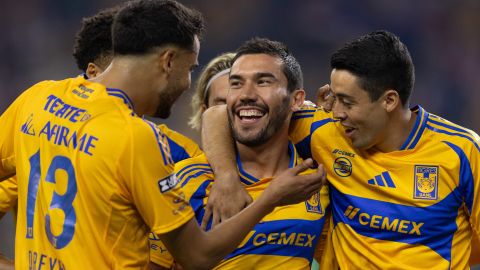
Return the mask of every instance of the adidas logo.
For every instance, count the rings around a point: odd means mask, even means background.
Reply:
[[[388,172],[389,171],[384,171],[386,172],[383,172],[379,175],[377,175],[373,178],[368,180],[367,183],[371,185],[376,185],[381,187],[385,187],[386,186],[390,188],[396,188],[396,187],[391,177]]]

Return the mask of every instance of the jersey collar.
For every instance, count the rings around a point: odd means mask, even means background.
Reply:
[[[400,149],[401,150],[409,150],[415,148],[418,142],[421,137],[426,126],[429,113],[424,110],[421,106],[417,105],[410,109],[412,112],[417,114],[417,118],[413,128],[408,137]]]
[[[256,183],[260,181],[262,179],[259,179],[251,175],[243,169],[243,166],[240,159],[239,153],[237,152],[236,160],[237,162],[237,166],[241,182],[246,185],[251,185]],[[288,144],[288,153],[290,157],[289,165],[289,169],[297,165],[298,161],[298,154],[295,148],[295,147],[291,141],[289,141]]]
[[[123,101],[123,103],[127,105],[130,110],[132,111],[132,115],[134,115],[134,106],[132,101],[128,95],[123,91],[119,89],[111,88],[106,88],[107,92],[110,96],[113,96],[119,98]]]

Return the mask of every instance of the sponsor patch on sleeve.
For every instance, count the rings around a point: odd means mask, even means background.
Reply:
[[[174,188],[175,188],[178,182],[176,177],[175,174],[174,174],[169,175],[169,176],[158,181],[158,185],[161,192],[164,193],[169,191]]]

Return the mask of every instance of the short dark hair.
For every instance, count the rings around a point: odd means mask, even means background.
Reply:
[[[359,77],[359,85],[367,91],[371,100],[376,100],[388,89],[393,89],[397,91],[400,97],[403,106],[408,105],[409,100],[415,80],[414,67],[410,54],[406,46],[401,42],[397,36],[387,31],[382,30],[373,32],[363,36],[352,42],[346,44],[340,49],[333,53],[330,63],[332,69],[346,70]]]
[[[75,39],[75,43],[73,51],[73,56],[79,69],[83,71],[87,71],[88,63],[92,62],[104,68],[103,64],[108,64],[110,61],[113,54],[112,50],[111,29],[115,14],[116,14],[119,8],[117,7],[112,8],[101,11],[94,16],[83,18],[81,28],[77,33]]]
[[[125,4],[123,8],[118,12],[113,25],[113,50],[115,55],[137,55],[146,53],[154,48],[169,44],[178,46],[185,49],[192,50],[195,36],[200,38],[204,31],[204,19],[200,12],[193,9],[188,8],[177,2],[172,0],[135,0]]]
[[[234,63],[237,59],[243,55],[254,54],[265,54],[280,58],[283,62],[283,66],[282,70],[286,77],[288,82],[288,86],[287,87],[290,92],[294,91],[294,90],[303,88],[303,76],[301,68],[299,63],[291,53],[285,44],[277,41],[273,41],[265,38],[256,37],[252,39],[247,41],[239,47],[236,51],[236,55],[232,62]]]

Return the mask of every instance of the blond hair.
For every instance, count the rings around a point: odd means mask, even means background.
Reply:
[[[190,127],[198,131],[201,129],[202,113],[203,113],[202,106],[209,107],[208,101],[209,97],[209,92],[207,86],[212,78],[217,74],[225,70],[229,69],[232,65],[232,61],[235,55],[234,53],[228,52],[220,55],[212,59],[205,67],[202,71],[196,83],[195,92],[193,96],[192,95],[191,105],[193,112],[192,116],[190,118],[188,123]]]

